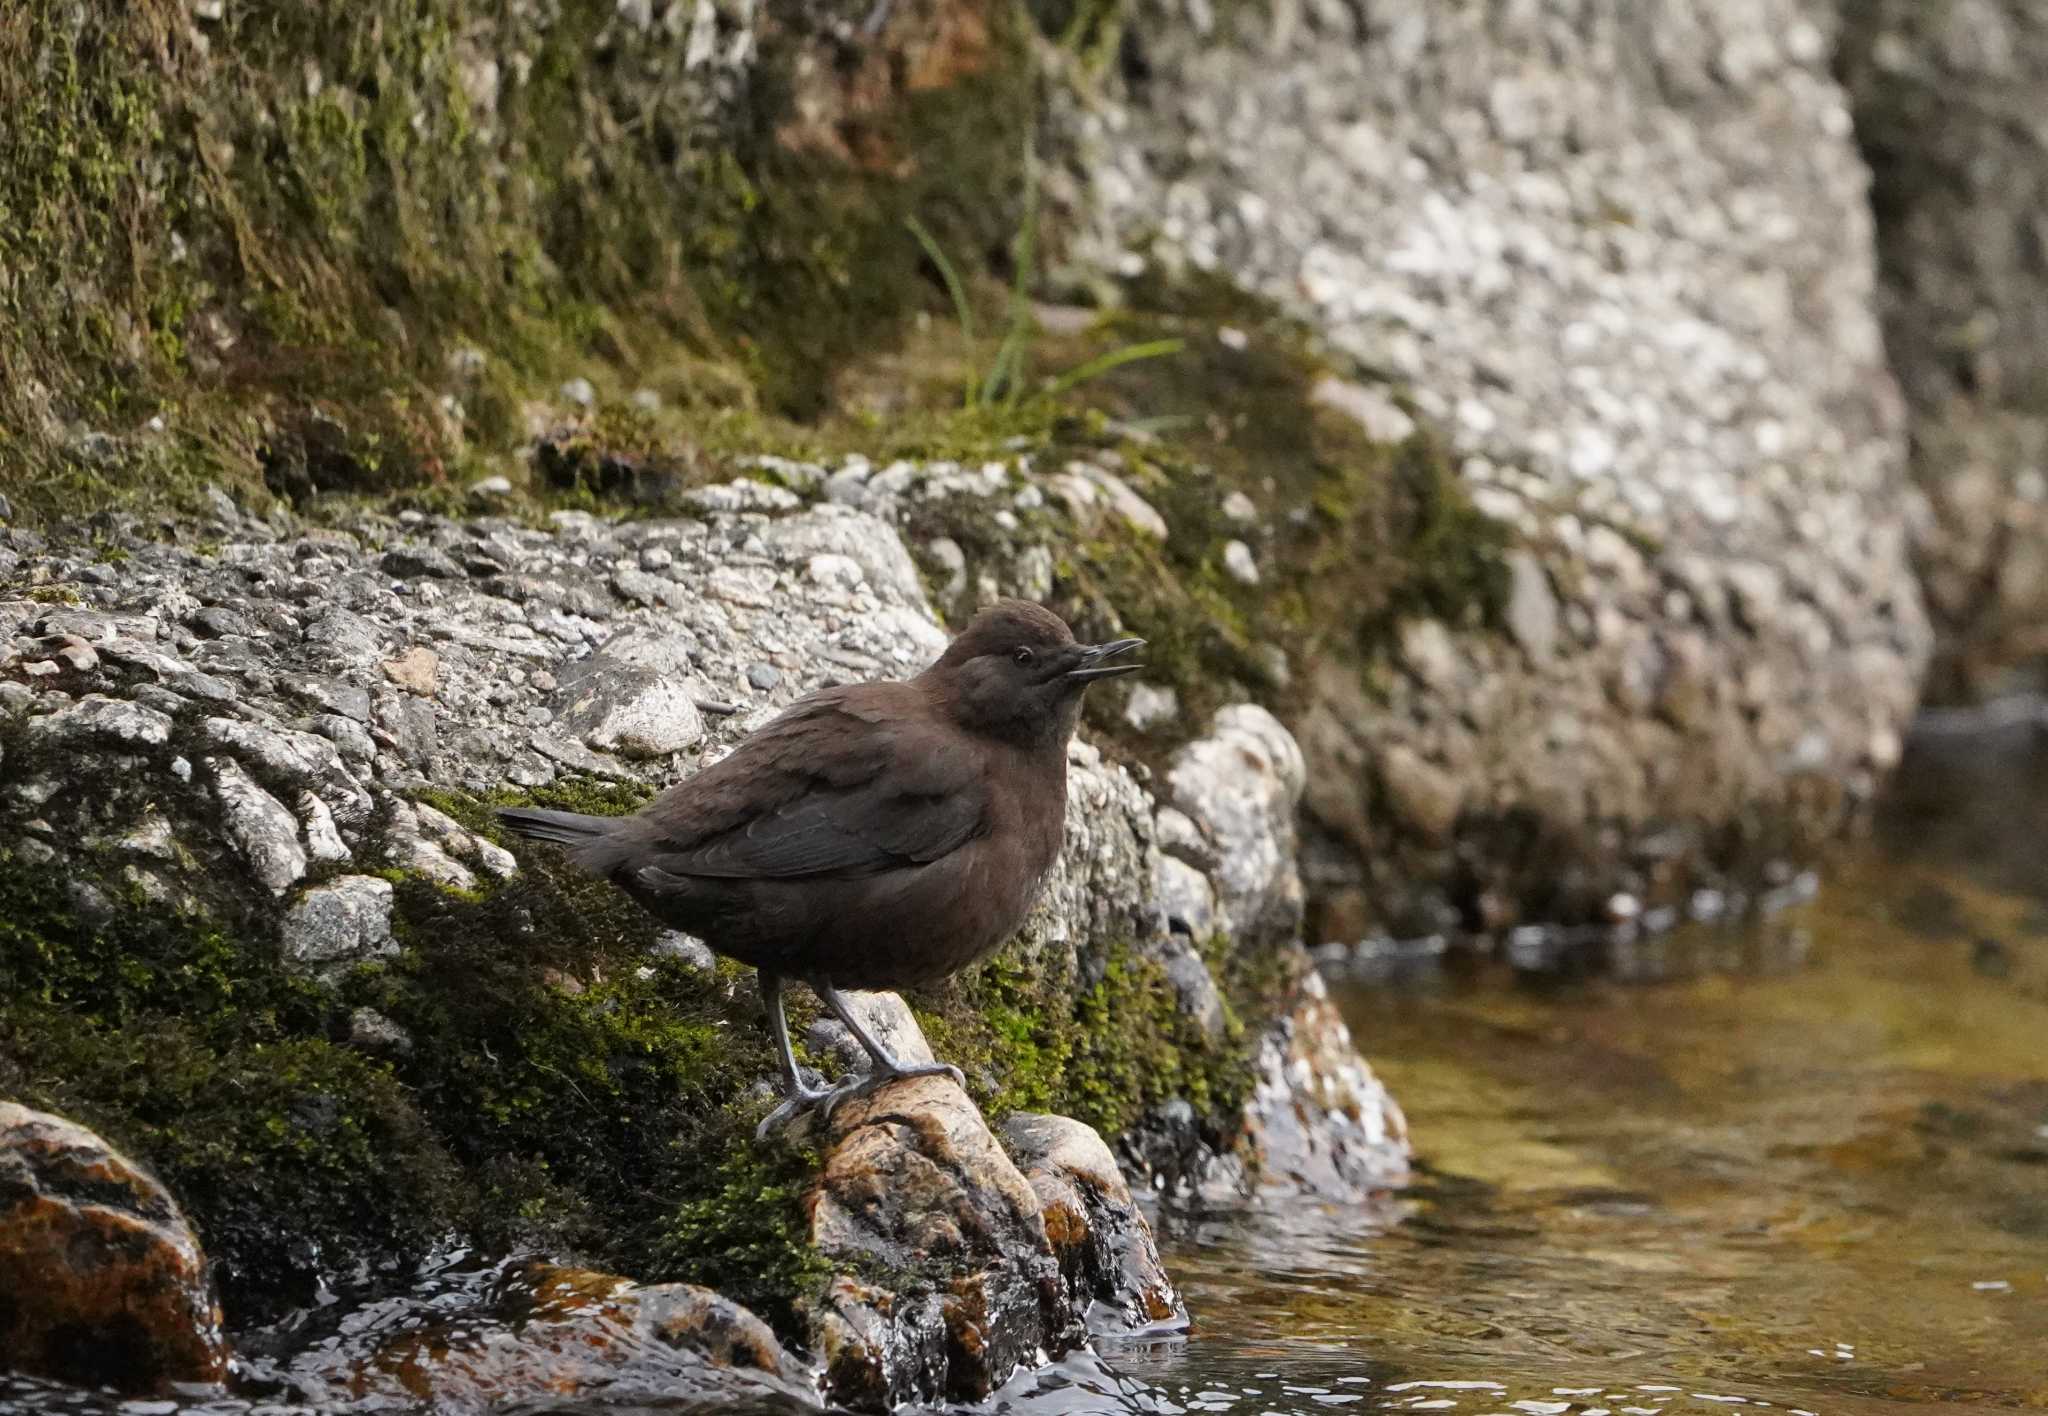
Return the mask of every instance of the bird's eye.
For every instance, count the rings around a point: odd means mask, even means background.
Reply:
[[[1013,656],[1015,662],[1021,665],[1029,665],[1035,657],[1033,652],[1028,646],[1020,646],[1015,649]]]

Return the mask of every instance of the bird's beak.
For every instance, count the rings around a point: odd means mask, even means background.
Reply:
[[[1063,676],[1066,680],[1084,682],[1118,676],[1140,670],[1146,666],[1136,663],[1111,664],[1104,661],[1124,652],[1142,647],[1146,641],[1136,638],[1126,638],[1083,648],[1078,665]]]

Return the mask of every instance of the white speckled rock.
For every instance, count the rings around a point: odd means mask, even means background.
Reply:
[[[254,782],[235,759],[219,755],[204,759],[226,830],[253,874],[273,894],[281,894],[304,875],[309,861],[299,841],[299,824],[284,805]]]
[[[1453,888],[1551,900],[1561,857],[1589,882],[1582,906],[1631,878],[1626,842],[1678,827],[1699,866],[1726,865],[1744,831],[1813,849],[1864,810],[1884,774],[1865,746],[1905,725],[1931,642],[1908,552],[1901,409],[1880,339],[1868,180],[1829,61],[1836,7],[1821,0],[1651,0],[1637,5],[1541,0],[1505,7],[1380,0],[1370,5],[1199,6],[1136,0],[1122,34],[1135,57],[1056,116],[1078,226],[1070,256],[1102,275],[1221,276],[1306,323],[1337,365],[1311,397],[1387,442],[1426,422],[1445,442],[1471,501],[1514,533],[1503,634],[1450,624],[1404,674],[1310,664],[1310,706],[1295,722],[1316,770],[1310,809],[1399,927],[1426,922]],[[1916,233],[1970,266],[1984,251],[2022,252],[2013,213],[2038,208],[2040,154],[2014,161],[2042,67],[1995,79],[1996,104],[1943,104],[1985,141],[1950,141],[1955,180],[1929,184]],[[1394,744],[1441,766],[1462,784],[1457,852],[1445,852],[1432,813],[1388,812],[1371,764]],[[1928,51],[2025,6],[1877,3]],[[2014,181],[1972,216],[1949,200],[1986,151]],[[1674,636],[1704,634],[1682,721],[1665,713]],[[2025,313],[1994,341],[2003,364],[2039,365],[2041,317]],[[1923,287],[1945,313],[1916,327],[1949,332],[1965,324],[1946,280]],[[1947,72],[1947,58],[1872,82],[1911,89]],[[1982,563],[1951,578],[1964,597],[1984,583]],[[1781,594],[1757,596],[1756,565],[1778,572]],[[1981,500],[1978,526],[1998,526],[1996,494]],[[2018,555],[2011,581],[2045,585]],[[2021,298],[1968,306],[2039,310]],[[1817,755],[1792,751],[1819,727]]]
[[[394,891],[389,881],[377,877],[354,875],[309,887],[294,901],[283,917],[282,942],[285,958],[297,966],[313,968],[350,963],[396,952],[391,926]]]
[[[138,747],[160,747],[169,741],[173,722],[167,714],[134,703],[94,693],[53,713],[31,720],[30,731],[40,741],[65,744],[99,742]]]
[[[1219,710],[1208,735],[1184,746],[1175,756],[1166,778],[1171,801],[1204,835],[1219,862],[1215,878],[1219,923],[1227,929],[1290,935],[1299,923],[1303,892],[1294,856],[1294,821],[1305,783],[1305,761],[1292,735],[1266,709],[1242,703]]]

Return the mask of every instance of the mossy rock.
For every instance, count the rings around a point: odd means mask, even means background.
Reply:
[[[206,484],[300,501],[324,492],[420,493],[509,465],[528,437],[527,408],[571,376],[589,376],[609,402],[642,385],[661,393],[671,436],[717,438],[726,419],[817,412],[840,362],[889,338],[919,302],[918,252],[900,223],[913,210],[959,250],[995,251],[1015,225],[1019,166],[1034,105],[1025,20],[988,0],[907,6],[880,35],[855,37],[868,2],[704,8],[683,26],[640,26],[608,4],[576,4],[514,14],[470,0],[386,1],[285,13],[232,5],[210,18],[176,3],[100,8],[30,0],[0,22],[0,434],[0,480],[25,517],[67,516],[111,501],[195,503]]]

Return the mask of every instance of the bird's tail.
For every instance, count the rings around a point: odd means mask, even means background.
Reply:
[[[616,824],[616,818],[537,808],[500,808],[495,814],[508,829],[522,836],[574,846],[587,844],[608,834]]]

